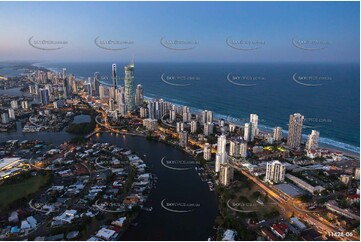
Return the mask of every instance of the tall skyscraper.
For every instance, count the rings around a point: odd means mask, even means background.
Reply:
[[[113,90],[113,96],[114,100],[116,96],[117,82],[117,77],[116,68],[116,64],[112,64],[112,74]]]
[[[148,104],[148,115],[150,119],[155,119],[156,107],[156,102],[154,101],[149,101]]]
[[[135,107],[135,103],[134,84],[134,65],[133,63],[126,66],[125,67],[125,77],[124,81],[125,93],[125,102],[129,111],[134,111]]]
[[[252,128],[252,124],[250,123],[245,123],[244,128],[244,139],[246,142],[253,141],[251,138],[252,138],[251,132]]]
[[[204,135],[208,136],[212,134],[213,134],[213,130],[214,126],[213,123],[209,122],[210,123],[205,123],[204,126]]]
[[[227,163],[221,165],[219,179],[220,184],[224,186],[228,186],[233,178],[234,174],[234,168]]]
[[[280,162],[276,160],[271,163],[267,162],[266,173],[265,179],[267,182],[276,183],[283,182],[285,177],[285,173],[286,169],[284,165]]]
[[[273,137],[274,141],[281,141],[283,137],[282,128],[280,127],[275,127],[273,130]]]
[[[118,108],[121,116],[126,117],[127,115],[127,107],[125,103],[125,92],[124,87],[121,87],[120,90],[118,100]]]
[[[66,99],[68,98],[69,90],[69,84],[67,78],[63,79],[63,98]],[[50,93],[49,94],[50,96]]]
[[[75,94],[79,93],[78,92],[77,87],[77,82],[75,79],[72,83],[71,88],[72,88],[72,92]]]
[[[213,121],[213,113],[212,111],[204,110],[203,112],[202,110],[201,120],[201,124],[204,124],[210,122],[212,123]]]
[[[240,154],[240,143],[236,140],[231,140],[230,143],[229,155],[231,156],[238,157]]]
[[[213,112],[211,111],[207,111],[207,122],[211,122],[212,124],[213,120]]]
[[[39,90],[40,92],[40,99],[42,104],[44,105],[48,105],[50,101],[49,90],[47,89],[41,89]]]
[[[177,122],[176,125],[176,131],[179,133],[183,131],[184,129],[184,123],[182,122]]]
[[[100,85],[99,88],[99,98],[102,99],[106,97],[105,93],[105,89],[104,85]]]
[[[179,134],[180,146],[182,147],[186,147],[188,144],[188,132],[186,131],[181,131]]]
[[[247,156],[247,142],[245,141],[241,141],[240,144],[240,154],[242,158],[246,158]]]
[[[138,84],[136,90],[135,103],[137,106],[141,106],[142,105],[144,100],[143,93],[143,89],[141,84]]]
[[[204,112],[203,110],[200,119],[201,117],[200,122],[200,123],[204,125],[205,124],[207,123],[207,110],[204,110]]]
[[[64,80],[67,76],[67,69],[65,68],[63,68],[62,73],[62,77]]]
[[[319,135],[320,133],[318,131],[314,130],[313,129],[311,133],[308,137],[308,139],[306,145],[306,149],[309,150],[314,150],[318,148],[318,143]]]
[[[170,110],[169,115],[170,113],[169,117],[170,115],[170,119],[171,121],[175,121],[176,119],[176,110]]]
[[[205,143],[204,147],[204,151],[203,158],[208,161],[211,160],[211,145],[209,143]]]
[[[191,133],[196,133],[197,131],[197,121],[196,120],[192,120],[191,123]]]
[[[251,141],[253,141],[254,137],[258,135],[259,132],[258,127],[258,115],[256,114],[250,114],[250,123],[252,124],[251,135]]]
[[[99,72],[95,72],[94,75],[94,84],[95,94],[98,98],[100,96],[99,91],[100,83],[100,79],[101,77]]]
[[[93,91],[91,83],[85,83],[83,86],[84,91],[87,93],[88,93],[89,96],[93,96]]]
[[[300,113],[296,113],[292,115],[290,115],[289,121],[289,125],[287,141],[287,146],[292,149],[299,149],[300,147],[302,135],[302,129],[304,118]]]
[[[189,108],[190,107],[184,106],[182,111],[183,121],[183,122],[187,122],[191,121],[192,115]]]
[[[148,117],[148,109],[144,107],[140,107],[140,118],[144,118]]]
[[[114,94],[116,95],[117,94],[117,91],[113,86],[111,87],[106,88],[108,89],[109,96],[108,94],[109,98],[115,99],[116,96],[115,97]]]
[[[226,163],[227,161],[226,145],[227,139],[226,141],[226,136],[222,134],[222,135],[218,137],[217,144],[216,162],[215,165],[215,171],[218,172],[220,171],[221,165]]]

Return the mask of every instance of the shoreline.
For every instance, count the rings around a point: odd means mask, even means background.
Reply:
[[[324,137],[321,136],[320,139],[330,140],[328,141],[331,142],[339,143],[345,146],[350,146],[351,148],[349,149],[330,144],[330,143],[319,141],[320,147],[318,148],[323,148],[328,149],[331,151],[338,151],[343,153],[346,155],[359,159],[360,155],[360,147],[339,141]],[[231,122],[227,120],[231,119],[236,120],[238,119],[229,115],[225,115],[217,113],[214,113],[215,118],[213,119],[216,121],[219,119],[223,118],[226,122],[231,123],[233,123],[237,125],[243,125],[242,123],[238,122]],[[48,70],[46,71],[56,72],[55,68],[50,68],[46,67],[40,63],[33,63],[28,65],[30,66],[28,67],[43,69]],[[269,126],[262,127],[262,125],[259,125],[260,131],[268,133],[270,133],[272,129],[272,127],[267,127]],[[192,112],[198,113],[202,110],[200,109],[195,107],[189,106]],[[147,100],[158,99],[162,99],[161,97],[159,98],[147,96],[145,94],[144,99]],[[184,104],[180,104],[172,101],[166,101],[175,105],[183,105],[184,107]],[[308,135],[306,134],[302,134],[302,138],[304,139]],[[283,131],[283,135],[287,134],[284,129]]]

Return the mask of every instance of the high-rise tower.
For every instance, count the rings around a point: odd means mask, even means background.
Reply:
[[[100,83],[100,74],[99,72],[95,72],[94,75],[94,86],[95,94],[98,98],[100,95],[99,91]]]
[[[300,113],[294,113],[296,114],[290,115],[289,121],[289,125],[287,141],[287,146],[293,149],[299,149],[300,147],[302,135],[302,129],[304,118]]]
[[[113,88],[114,96],[113,94],[114,100],[116,96],[117,82],[116,66],[116,65],[117,64],[112,64],[112,74]]]
[[[135,108],[135,103],[134,84],[134,65],[133,63],[126,66],[125,67],[125,77],[124,81],[125,95],[125,102],[127,107],[129,111],[133,111]]]
[[[221,165],[226,163],[227,161],[227,156],[228,158],[226,151],[226,142],[227,144],[226,136],[222,134],[222,135],[218,137],[217,144],[216,162],[215,165],[215,171],[218,172],[220,171]]]
[[[142,85],[140,84],[138,84],[136,90],[135,103],[137,106],[141,106],[143,103],[144,98],[143,96],[143,92]]]

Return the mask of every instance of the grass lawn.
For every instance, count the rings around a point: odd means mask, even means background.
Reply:
[[[254,184],[251,184],[250,189],[247,187],[248,188],[244,188],[232,192],[235,198],[231,200],[234,202],[242,202],[247,203],[243,201],[239,198],[243,197],[247,198],[249,201],[248,203],[255,204],[255,206],[248,207],[246,206],[242,207],[242,209],[247,210],[253,210],[259,215],[262,217],[266,214],[275,209],[277,209],[276,205],[274,206],[270,204],[276,203],[271,198],[265,199],[265,195],[261,194],[260,197],[262,201],[267,205],[263,206],[257,203],[256,201],[258,197],[256,197],[252,196],[254,192],[261,190]]]
[[[9,185],[6,185],[0,186],[0,211],[8,206],[8,205],[17,200],[25,197],[38,191],[41,187],[47,183],[50,178],[49,174],[45,175],[40,175],[27,178],[17,183]]]

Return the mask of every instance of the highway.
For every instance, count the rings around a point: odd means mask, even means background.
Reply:
[[[294,200],[290,199],[286,200],[270,187],[264,183],[259,179],[248,172],[234,165],[232,166],[239,171],[253,182],[273,199],[279,203],[284,209],[282,212],[288,217],[292,214],[305,220],[316,227],[318,231],[325,235],[329,235],[329,233],[334,232],[341,232],[335,225],[322,218],[318,216],[312,212],[298,208],[294,204]],[[335,238],[342,240],[350,240],[359,241],[359,238],[355,236],[347,238],[345,237]]]

